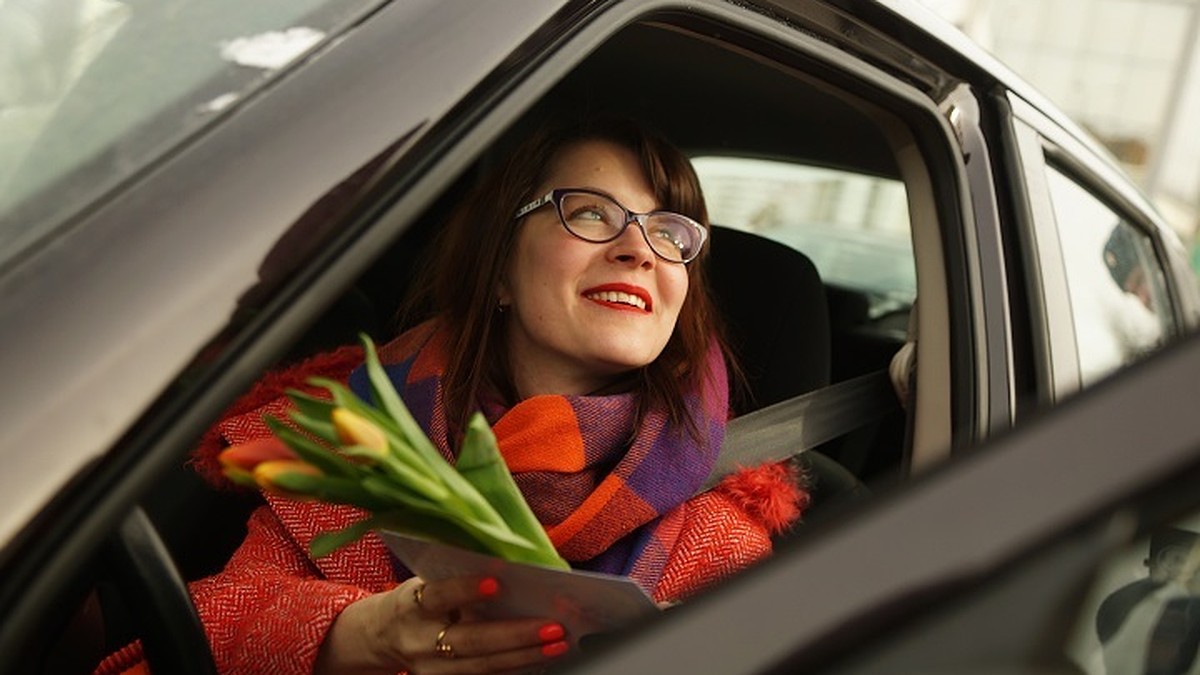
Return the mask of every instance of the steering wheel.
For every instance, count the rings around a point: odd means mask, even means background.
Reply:
[[[123,522],[105,546],[104,559],[121,596],[128,605],[140,636],[144,655],[154,672],[177,673],[184,675],[216,675],[217,671],[208,641],[185,583],[155,527],[142,508],[137,507]]]

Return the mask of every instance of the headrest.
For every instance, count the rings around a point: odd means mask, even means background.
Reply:
[[[751,400],[735,406],[737,414],[745,413],[827,385],[830,379],[830,327],[825,289],[816,268],[806,255],[790,247],[759,235],[714,225],[708,264],[714,298],[727,324],[729,341],[746,376]]]

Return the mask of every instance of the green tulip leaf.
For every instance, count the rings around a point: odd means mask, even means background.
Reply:
[[[311,556],[315,559],[321,558],[346,545],[353,543],[375,528],[372,518],[368,518],[341,529],[317,534],[311,541],[309,547]]]
[[[560,557],[542,526],[524,499],[500,453],[495,437],[482,414],[476,413],[469,421],[463,444],[456,466],[458,470],[502,516],[511,529],[543,552],[546,564],[569,569],[568,563]]]
[[[309,418],[316,420],[326,420],[330,419],[332,412],[337,406],[333,401],[313,396],[296,389],[289,389],[286,393],[299,412]]]
[[[327,417],[323,419],[311,417],[297,410],[294,410],[289,413],[289,417],[299,426],[306,431],[326,442],[335,445],[339,443],[340,439],[335,426]]]

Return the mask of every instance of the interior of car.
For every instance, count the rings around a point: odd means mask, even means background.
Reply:
[[[741,158],[798,166],[896,184],[903,189],[900,205],[908,248],[872,250],[869,213],[851,227],[869,243],[839,248],[839,255],[905,256],[912,277],[904,288],[884,289],[855,286],[853,275],[834,275],[833,257],[787,244],[789,225],[820,237],[822,223],[789,222],[787,210],[770,225],[714,220],[709,263],[714,295],[728,325],[728,338],[745,374],[747,390],[735,405],[739,415],[866,373],[885,373],[907,340],[918,274],[922,285],[921,339],[932,336],[930,350],[917,360],[918,376],[947,371],[944,337],[947,311],[936,299],[944,296],[939,228],[928,171],[910,127],[890,107],[903,108],[901,103],[815,58],[768,45],[749,35],[719,35],[695,18],[665,17],[628,26],[587,55],[561,79],[547,78],[544,92],[443,192],[307,330],[272,368],[279,368],[335,346],[356,343],[361,331],[379,342],[397,334],[415,315],[401,316],[406,291],[440,222],[493,154],[548,115],[609,112],[637,118],[662,133],[693,157]],[[916,417],[922,401],[895,398],[888,414],[795,459],[806,469],[814,503],[806,522],[845,501],[864,497],[873,487],[904,476],[913,468],[915,426],[950,427],[941,411],[933,422]],[[218,571],[243,536],[246,514],[260,501],[253,495],[210,488],[183,463],[143,504],[187,581]],[[93,610],[97,596],[106,619],[102,642],[110,652],[137,633],[124,609],[102,589],[87,606]],[[295,258],[298,265],[324,235],[319,233],[310,241],[280,241],[281,259]],[[924,444],[935,445],[949,433],[925,433]],[[945,392],[949,384],[935,376],[926,388]],[[310,217],[329,215],[317,202]],[[778,51],[778,61],[762,56]]]

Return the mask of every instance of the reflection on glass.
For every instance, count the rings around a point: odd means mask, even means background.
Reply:
[[[130,2],[126,0],[82,0],[65,2],[0,2],[0,264],[15,257],[32,242],[51,232],[90,201],[127,179],[215,119],[219,114],[254,93],[377,0],[212,0],[208,2]]]
[[[1088,673],[1115,675],[1179,675],[1200,673],[1200,537],[1194,523],[1184,523],[1179,526],[1163,528],[1107,561],[1082,615],[1079,629],[1069,651],[1074,660]]]
[[[1141,358],[1160,345],[1174,330],[1166,295],[1163,271],[1155,255],[1152,240],[1075,182],[1050,168],[1048,175],[1069,291],[1083,384],[1087,385],[1123,366]]]

